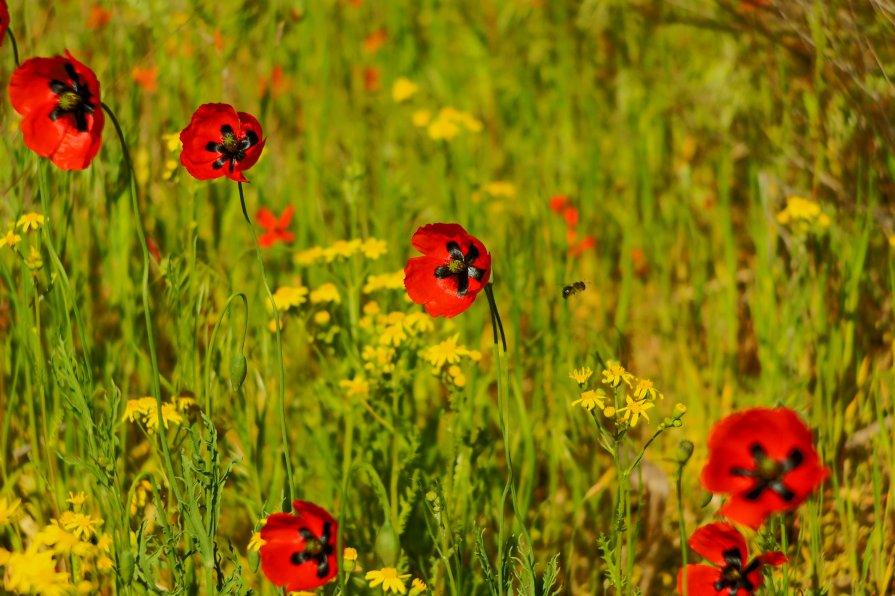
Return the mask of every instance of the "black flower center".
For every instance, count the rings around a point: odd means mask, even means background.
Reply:
[[[436,268],[434,274],[437,279],[444,279],[453,276],[457,281],[457,294],[459,298],[467,294],[469,286],[469,277],[480,282],[483,278],[486,270],[473,265],[480,255],[476,246],[471,241],[465,256],[456,242],[447,242],[447,250],[450,256],[450,260],[447,265],[441,265]]]
[[[306,528],[300,528],[298,532],[305,542],[305,549],[302,551],[297,551],[292,554],[290,558],[290,562],[297,566],[305,563],[312,562],[317,564],[317,574],[318,578],[323,578],[327,576],[329,572],[329,565],[328,556],[332,555],[334,551],[334,546],[332,542],[331,529],[331,523],[324,523],[322,535],[319,538]]]
[[[96,107],[92,94],[86,84],[81,81],[72,64],[66,62],[64,67],[70,81],[69,83],[54,79],[49,84],[51,90],[59,99],[58,103],[49,116],[54,122],[64,115],[69,114],[74,118],[76,129],[80,132],[88,132],[87,114],[93,114]]]
[[[229,124],[224,124],[221,128],[221,137],[220,141],[211,141],[206,146],[207,151],[219,154],[219,158],[212,163],[212,167],[217,170],[222,168],[229,163],[229,170],[231,174],[234,170],[235,164],[245,159],[247,150],[259,142],[259,137],[254,131],[246,130],[242,139],[237,138],[233,129]]]
[[[783,500],[788,502],[795,498],[795,494],[784,482],[785,475],[800,465],[804,459],[802,451],[797,448],[793,448],[785,459],[781,461],[768,457],[767,453],[761,445],[756,443],[749,448],[755,463],[755,468],[749,469],[735,467],[731,469],[731,475],[751,478],[755,481],[753,487],[744,494],[745,498],[754,501],[758,500],[767,488],[777,493]]]
[[[756,570],[760,565],[760,561],[756,559],[743,569],[742,554],[738,548],[732,548],[721,553],[725,561],[725,565],[721,570],[721,576],[713,585],[714,589],[720,593],[727,589],[729,596],[736,596],[739,590],[744,590],[751,594],[756,588],[749,579],[748,576]]]

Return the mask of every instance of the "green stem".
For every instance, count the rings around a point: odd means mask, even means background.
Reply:
[[[20,65],[20,61],[17,42],[13,32],[12,28],[7,28],[7,34],[9,38],[12,45],[14,57],[15,65],[17,69]]]
[[[255,249],[260,267],[263,284],[274,313],[276,330],[276,339],[279,369],[278,398],[280,409],[280,419],[282,446],[286,469],[286,480],[288,485],[289,503],[295,500],[293,476],[288,438],[286,419],[285,388],[285,371],[282,344],[279,313],[267,280],[261,249],[253,226],[247,211],[242,182],[238,182],[238,188],[243,215],[247,223],[254,241]]]
[[[129,188],[138,236],[143,255],[142,288],[142,298],[144,315],[152,372],[151,380],[153,393],[156,399],[158,422],[157,431],[169,484],[178,504],[183,501],[177,481],[166,437],[166,433],[162,410],[161,384],[158,360],[149,305],[149,271],[150,257],[142,221],[137,194],[135,173],[125,138],[121,127],[114,113],[107,104],[101,103],[102,107],[112,122],[118,136],[129,177]]]

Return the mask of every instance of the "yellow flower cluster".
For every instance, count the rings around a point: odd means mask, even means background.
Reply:
[[[39,213],[34,212],[30,212],[22,215],[14,225],[10,221],[6,234],[0,234],[0,249],[7,247],[15,252],[19,257],[27,266],[32,271],[40,269],[43,265],[43,259],[37,246],[32,244],[29,249],[27,258],[22,254],[17,246],[24,240],[23,235],[27,236],[29,232],[36,232],[45,224],[46,220],[45,216]],[[17,227],[21,233],[17,233]]]
[[[159,419],[156,398],[152,397],[144,397],[136,399],[127,400],[123,420],[142,424],[151,435],[158,429]],[[166,430],[172,424],[181,424],[183,420],[183,413],[195,404],[195,399],[188,397],[175,397],[171,403],[162,403],[162,419]]]
[[[423,360],[431,365],[433,374],[440,376],[446,381],[459,388],[465,387],[467,378],[460,365],[462,358],[467,358],[473,362],[479,362],[482,356],[479,351],[470,349],[458,343],[460,334],[456,334],[446,340],[422,350],[420,354]]]
[[[369,275],[363,289],[363,294],[369,294],[381,290],[389,289],[390,290],[404,290],[404,271],[402,269],[393,273],[377,274]]]
[[[637,378],[617,362],[609,361],[602,373],[602,383],[612,389],[616,397],[615,403],[609,403],[610,397],[602,387],[582,391],[578,399],[572,402],[573,406],[579,406],[590,412],[597,410],[617,425],[625,425],[631,428],[635,427],[641,418],[649,422],[648,410],[654,408],[656,399],[664,399],[664,395],[658,391],[649,379]],[[588,366],[570,371],[569,377],[578,384],[580,388],[584,389],[593,372]],[[619,403],[624,398],[624,407]]]
[[[0,566],[3,570],[3,589],[11,593],[53,595],[76,593],[97,593],[100,589],[101,574],[106,574],[114,568],[114,563],[110,556],[113,538],[106,534],[99,535],[98,529],[103,525],[103,520],[80,510],[88,498],[82,493],[69,496],[75,510],[63,512],[58,519],[54,519],[35,534],[31,543],[22,552],[10,552],[0,547]],[[75,561],[73,584],[71,574],[57,570],[63,562]]]
[[[795,196],[787,197],[787,206],[776,215],[778,223],[789,227],[798,234],[803,234],[813,231],[819,231],[830,227],[831,219],[822,209],[819,203],[813,200]]]
[[[281,312],[285,312],[306,302],[309,293],[309,289],[300,284],[296,285],[279,287],[273,294],[273,301],[277,309]]]
[[[387,252],[387,245],[385,241],[374,238],[369,238],[365,240],[354,239],[350,240],[340,240],[327,247],[315,246],[296,253],[293,260],[299,266],[308,266],[320,262],[332,263],[337,260],[345,260],[356,254],[360,254],[371,260],[377,260]]]
[[[487,196],[493,199],[512,199],[516,197],[517,193],[516,187],[512,183],[504,181],[494,181],[484,185],[472,193],[471,199],[474,203],[478,203]]]
[[[469,113],[458,110],[452,107],[443,107],[434,118],[428,110],[419,110],[412,115],[413,125],[421,128],[425,127],[430,138],[436,140],[450,141],[464,130],[471,133],[478,133],[482,131],[483,127],[482,123]]]
[[[181,149],[180,132],[167,133],[162,135],[162,140],[166,148],[169,153],[179,153]],[[179,162],[172,157],[174,156],[170,156],[165,161],[164,166],[163,179],[167,181],[172,179],[179,166]]]

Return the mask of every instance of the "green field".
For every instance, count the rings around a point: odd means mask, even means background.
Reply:
[[[20,60],[71,53],[97,75],[102,101],[118,116],[130,161],[108,116],[99,153],[84,170],[65,171],[28,149],[9,92],[0,107],[0,592],[47,594],[281,594],[259,567],[258,533],[269,514],[290,510],[293,498],[314,502],[338,519],[338,575],[317,594],[383,594],[374,578],[396,574],[391,591],[412,594],[672,594],[682,563],[705,563],[685,542],[698,527],[718,520],[726,495],[711,496],[700,483],[710,429],[724,417],[747,408],[786,406],[808,424],[829,477],[799,508],[770,516],[757,532],[739,524],[753,553],[784,551],[787,563],[765,569],[761,594],[895,594],[895,434],[893,430],[895,234],[895,6],[890,0],[237,0],[228,3],[193,0],[10,0],[10,21]],[[435,222],[457,222],[488,248],[494,296],[506,335],[506,353],[496,344],[485,293],[456,318],[432,317],[409,299],[402,280],[417,228]],[[195,180],[181,165],[179,135],[200,103],[223,102],[258,118],[267,144],[241,186],[229,179]],[[262,208],[277,216],[295,210],[279,240],[265,247]],[[16,66],[9,34],[0,47],[0,81],[7,87]],[[602,382],[618,363],[635,377]],[[655,391],[634,397],[637,379],[652,381]],[[580,385],[569,374],[586,366],[594,373]],[[32,212],[45,216],[32,230],[19,223]]]

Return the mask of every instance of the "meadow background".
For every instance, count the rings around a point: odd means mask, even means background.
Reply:
[[[129,401],[151,396],[151,372],[140,288],[142,261],[121,150],[108,121],[100,155],[84,172],[61,172],[25,148],[9,98],[0,101],[0,222],[3,234],[24,212],[43,212],[49,221],[18,246],[26,259],[0,247],[0,499],[21,504],[0,526],[0,548],[17,553],[68,510],[92,515],[105,552],[53,551],[63,590],[112,593],[273,593],[247,546],[262,517],[289,506],[279,429],[288,430],[296,496],[330,509],[341,523],[341,546],[356,548],[359,559],[321,593],[382,593],[362,580],[364,572],[391,564],[427,582],[433,593],[672,593],[681,559],[680,540],[718,510],[698,484],[708,429],[739,407],[783,404],[802,413],[832,474],[816,497],[752,541],[786,549],[791,560],[764,587],[768,594],[888,594],[895,590],[895,532],[890,485],[895,465],[893,409],[893,98],[895,5],[887,0],[649,1],[628,0],[280,1],[203,2],[140,0],[67,2],[10,2],[22,59],[71,52],[98,75],[104,101],[118,113],[134,159],[144,226],[158,253],[150,261],[149,288],[165,403],[175,404],[166,434],[182,502],[172,492],[156,433],[126,416]],[[263,249],[271,289],[282,292],[286,420],[280,416],[275,336],[254,250],[232,181],[196,182],[178,165],[180,132],[199,103],[224,101],[259,118],[268,143],[245,188],[249,213],[294,207],[294,241]],[[434,221],[458,222],[487,245],[510,350],[498,363],[484,298],[454,320],[421,318],[399,283],[415,229]],[[573,404],[581,392],[568,373],[585,365],[599,373],[611,358],[652,383],[666,396],[627,437],[625,450],[637,452],[678,402],[687,407],[682,426],[662,432],[626,485],[631,505],[617,517],[620,480],[589,413]],[[246,379],[237,389],[230,362],[241,350],[245,313],[239,291],[247,296]],[[680,503],[675,491],[678,445],[686,438],[696,447],[683,472]],[[432,364],[433,353],[453,353],[449,339],[467,348],[456,369]],[[560,194],[579,211],[572,226],[550,204]],[[399,537],[399,552],[375,540],[387,519]],[[14,65],[8,42],[0,50],[0,77],[6,85]],[[508,445],[513,458],[515,505],[505,496]],[[786,211],[790,197],[807,197],[821,210]],[[395,82],[406,77],[416,92],[396,102]],[[579,279],[588,289],[564,301],[561,289]],[[453,137],[431,123],[457,116],[461,112]],[[508,436],[504,442],[497,396],[501,378]],[[624,537],[607,556],[600,537]],[[625,585],[610,586],[611,566]]]

